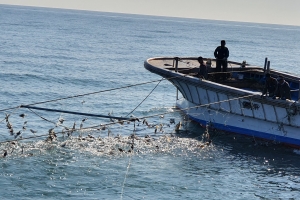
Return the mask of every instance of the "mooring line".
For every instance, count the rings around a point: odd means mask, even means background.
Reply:
[[[130,114],[134,112],[142,103],[146,100],[157,87],[161,82],[164,78],[162,78],[152,90],[143,100],[143,101],[140,102],[131,112],[126,115],[126,117]]]

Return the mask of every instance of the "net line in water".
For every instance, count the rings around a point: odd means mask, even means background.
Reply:
[[[150,83],[157,82],[157,81],[152,81],[128,86],[95,92],[94,92],[57,99],[34,103],[26,105],[22,105],[14,108],[14,112],[7,114],[1,122],[6,121],[6,124],[11,136],[15,138],[11,140],[0,141],[0,144],[7,143],[15,143],[22,140],[37,139],[35,138],[47,137],[46,141],[52,141],[57,138],[57,132],[54,131],[55,128],[60,127],[64,128],[60,132],[63,136],[67,134],[69,138],[72,134],[72,133],[78,131],[82,133],[84,131],[97,131],[106,129],[106,127],[116,124],[121,124],[139,121],[143,118],[143,124],[145,123],[148,127],[155,128],[153,133],[157,133],[158,128],[161,132],[164,124],[149,125],[146,119],[151,117],[162,116],[172,113],[177,112],[186,111],[190,109],[196,109],[199,107],[205,107],[208,109],[209,106],[215,104],[219,104],[223,102],[245,98],[250,98],[254,95],[248,95],[234,98],[227,100],[209,103],[187,108],[188,109],[174,110],[170,111],[147,116],[143,116],[142,118],[132,117],[129,118],[125,117],[117,117],[110,115],[105,115],[86,113],[77,112],[64,110],[54,109],[45,108],[32,106],[33,105],[45,103],[83,96],[109,91],[131,87]],[[23,125],[22,130],[15,132],[13,130],[12,124],[10,123],[9,118],[16,110],[22,108],[26,108],[39,117],[44,120],[55,125],[56,126],[48,130],[48,134],[35,135],[36,131],[30,129],[30,130],[34,136],[26,137],[22,137],[22,132],[26,131],[27,121],[25,121]],[[62,121],[65,119],[59,118],[57,122],[51,121],[33,111],[33,109],[46,111],[49,112],[56,112],[63,113],[96,117],[104,118],[108,118],[112,121],[107,124],[102,124],[83,128],[83,123],[87,118],[83,119],[80,125],[80,129],[75,127],[76,124],[75,121],[72,127],[64,126]],[[158,79],[158,83],[154,88],[138,106],[132,111],[129,114],[131,113],[150,95],[163,79],[159,80]],[[175,125],[175,130],[180,130],[181,122]],[[25,114],[18,115],[23,118],[25,117]],[[4,155],[7,156],[7,150],[3,150],[5,151]],[[111,131],[108,128],[108,137]],[[0,111],[8,110],[9,108]],[[135,122],[134,124],[134,131],[135,129]],[[170,127],[170,124],[167,125]]]
[[[67,134],[69,137],[73,132],[77,131],[81,131],[88,130],[88,131],[95,130],[104,130],[108,126],[116,124],[120,124],[129,123],[133,121],[140,121],[140,118],[122,118],[111,116],[104,116],[110,118],[111,122],[107,124],[102,124],[83,128],[83,124],[84,120],[83,119],[79,129],[75,127],[75,121],[73,127],[68,127],[63,125],[63,122],[61,118],[56,122],[49,120],[33,111],[31,110],[34,108],[41,109],[36,107],[28,106],[27,108],[32,112],[37,115],[44,120],[53,124],[55,124],[55,127],[50,129],[47,134],[36,135],[34,130],[30,129],[30,130],[34,135],[29,137],[24,138],[20,135],[23,133],[19,131],[15,133],[11,131],[13,127],[9,121],[10,114],[5,116],[5,118],[0,122],[7,121],[7,129],[9,129],[11,136],[16,137],[11,140],[0,141],[0,144],[5,143],[17,141],[30,139],[43,137],[47,137],[47,140],[52,140],[57,137],[55,131],[54,133],[54,128],[63,127],[63,130],[60,131],[61,134]],[[155,134],[159,128],[162,131],[164,124],[149,125],[146,119],[151,117],[160,116],[160,117],[171,113],[182,111],[183,110],[172,110],[172,111],[161,113],[143,117],[143,124],[145,123],[148,127],[155,128],[154,130]],[[221,103],[219,102],[215,102],[209,104],[201,105],[184,109],[186,110],[199,107],[207,107],[215,103]],[[59,110],[45,109],[42,108],[41,110],[59,112],[63,112],[63,110]],[[176,124],[175,130],[179,130],[180,123]],[[26,130],[26,121],[23,125],[23,130]],[[19,116],[23,118],[26,116],[23,114]],[[244,97],[237,97],[240,98],[244,98],[249,97],[248,95]],[[71,112],[71,114],[77,114],[79,113]],[[80,113],[84,115],[87,113]],[[236,97],[231,100],[237,99]],[[170,124],[167,125],[170,127]],[[127,120],[120,120],[125,119]],[[102,117],[102,115],[99,116]]]
[[[173,123],[173,130],[171,131],[171,135],[175,131],[180,131],[182,124],[182,122],[175,124],[175,121],[172,117],[168,123],[149,123],[146,119],[158,115],[153,115],[144,117],[142,123],[140,119],[131,120],[123,120],[121,121],[117,120],[109,122],[109,123],[86,127],[83,127],[83,122],[88,119],[84,118],[81,123],[79,128],[75,128],[75,121],[73,127],[68,127],[64,125],[61,118],[56,122],[49,120],[42,116],[31,110],[37,116],[49,123],[54,124],[54,127],[49,129],[47,134],[36,135],[34,130],[30,129],[33,136],[26,137],[22,137],[22,133],[23,132],[19,131],[15,133],[10,133],[10,135],[15,138],[10,140],[4,141],[0,141],[0,144],[10,142],[17,142],[22,140],[26,140],[43,137],[47,137],[47,139],[53,139],[57,137],[57,134],[63,134],[63,138],[66,134],[69,138],[73,132],[78,132],[82,133],[87,132],[108,130],[108,137],[110,134],[110,127],[113,125],[121,125],[121,126],[125,125],[129,126],[133,121],[133,128],[134,132],[135,132],[148,129],[152,129],[151,133],[149,132],[148,134],[155,134],[161,132],[167,134],[163,128],[168,127],[170,133],[171,126]],[[12,128],[7,116],[7,128],[10,132],[11,128]],[[27,121],[25,121],[22,129],[26,132]],[[135,128],[141,124],[144,126],[142,129],[140,125],[140,130],[138,130]],[[165,117],[160,115],[160,119]],[[62,128],[58,131],[53,129],[57,129]],[[135,122],[139,122],[137,126]]]
[[[172,117],[169,122],[159,123],[149,123],[147,119],[151,117],[155,117],[159,116],[159,120],[164,119],[164,115],[158,114],[153,115],[144,117],[142,123],[140,119],[133,118],[136,120],[115,120],[111,119],[109,123],[86,127],[83,127],[83,122],[86,121],[86,118],[82,120],[79,128],[75,128],[75,121],[73,127],[69,127],[62,124],[65,119],[59,118],[57,122],[49,120],[35,112],[29,108],[30,111],[45,121],[54,125],[54,127],[49,129],[47,133],[38,135],[36,133],[34,130],[30,129],[30,132],[34,135],[27,137],[22,137],[22,132],[10,133],[13,139],[2,141],[0,143],[6,152],[15,152],[16,154],[18,148],[14,148],[14,145],[19,146],[21,141],[26,140],[34,140],[40,138],[47,138],[42,142],[45,142],[45,146],[56,144],[58,146],[62,146],[66,147],[67,144],[72,144],[72,142],[79,142],[83,143],[87,141],[91,142],[91,140],[99,141],[106,142],[104,143],[110,142],[113,137],[111,133],[111,126],[115,125],[126,126],[131,126],[133,121],[133,128],[131,128],[135,134],[139,131],[143,132],[145,138],[149,137],[152,135],[154,135],[155,140],[161,141],[156,137],[159,135],[163,138],[168,136],[166,135],[171,135],[171,139],[174,134],[182,129],[182,122],[175,124],[175,121]],[[119,134],[114,138],[119,138],[119,141],[122,145],[124,143],[128,144],[129,142],[124,140],[125,139]],[[9,121],[10,115],[6,115],[5,119],[7,123],[7,129],[11,130],[12,126]],[[148,142],[141,143],[139,141],[138,144],[144,144],[149,146],[149,141],[152,139],[143,139]],[[26,131],[27,121],[25,121],[22,128],[24,132]],[[86,135],[86,137],[82,136],[87,133],[97,134],[98,137],[91,134]],[[19,117],[23,118],[28,117],[22,113]],[[72,136],[76,133],[79,134],[77,139]],[[57,140],[58,136],[56,135],[61,135],[63,139]],[[24,153],[24,146],[22,143],[22,149],[21,153]],[[137,139],[143,141],[140,134]],[[164,113],[164,114],[173,113],[173,111]],[[102,133],[107,129],[107,134]],[[159,145],[155,145],[156,151]],[[5,143],[10,144],[5,147]],[[76,145],[71,145],[71,147],[76,147]],[[101,150],[101,152],[106,152],[105,150]],[[5,148],[11,149],[6,151]],[[139,130],[138,131],[137,126],[139,126]],[[120,138],[123,138],[121,142]],[[130,135],[133,133],[131,131]],[[107,140],[105,137],[107,136]],[[97,138],[98,140],[94,139]],[[34,144],[33,142],[30,143]]]

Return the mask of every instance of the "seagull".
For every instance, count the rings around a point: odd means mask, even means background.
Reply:
[[[7,127],[8,129],[12,129],[12,124],[9,122],[7,122]]]
[[[61,144],[61,147],[65,147],[67,143],[68,142],[65,142]]]
[[[6,120],[7,123],[8,121],[8,117],[9,119],[10,114],[6,114],[5,120]]]
[[[9,128],[10,135],[14,135],[14,132],[12,127],[10,130]]]
[[[122,125],[124,124],[124,121],[122,120],[118,120],[118,123]]]
[[[27,115],[24,114],[20,114],[19,116],[23,118]]]
[[[108,116],[112,116],[113,114],[112,110],[109,114],[108,112]],[[109,117],[111,118],[109,118],[111,122],[115,122],[113,118]]]
[[[22,132],[20,131],[18,131],[15,136],[15,138],[16,138],[22,134]]]
[[[175,124],[175,119],[173,118],[170,119],[170,124]]]
[[[69,130],[67,134],[69,135],[67,136],[71,136],[74,131],[75,131],[76,123],[75,121],[73,125],[73,126],[70,132]]]
[[[57,136],[55,132],[54,131],[49,134],[50,135],[51,135],[53,139],[56,138],[57,138]]]
[[[52,143],[53,139],[53,136],[51,135],[49,135],[45,141],[47,142],[51,141]]]
[[[160,130],[161,132],[163,128],[163,124],[160,124]]]
[[[179,124],[176,124],[175,130],[179,130],[181,127],[181,122],[177,123]]]
[[[8,153],[7,154],[7,150],[4,150],[4,154],[3,157],[6,157]]]
[[[54,128],[52,128],[48,130],[48,132],[49,134],[54,133]]]
[[[149,124],[145,118],[143,121],[143,124],[147,124],[145,125],[149,127]]]
[[[32,129],[29,130],[34,134],[38,132]]]
[[[64,121],[66,121],[62,118],[58,118],[60,119],[58,120],[60,124],[63,124]]]
[[[104,125],[100,125],[100,128],[97,130],[105,130],[106,128],[106,126]]]
[[[94,140],[95,137],[89,134],[88,135],[89,138],[93,138]]]

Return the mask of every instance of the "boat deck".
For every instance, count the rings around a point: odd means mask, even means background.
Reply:
[[[227,79],[218,81],[220,84],[232,87],[251,91],[256,92],[263,92],[265,78],[264,78],[266,71],[262,68],[257,66],[246,64],[236,62],[228,61],[228,65],[227,72],[216,72],[216,63],[215,59],[203,58],[203,59],[207,66],[207,81],[217,82],[216,77],[218,75],[225,75]],[[187,57],[178,59],[178,61],[173,57],[165,58],[160,58],[148,59],[147,62],[151,65],[163,69],[175,72],[198,78],[199,67],[199,63],[196,57]],[[292,100],[298,101],[299,97],[299,86],[300,78],[289,74],[284,73],[274,70],[270,70],[271,74],[276,77],[280,75],[284,75],[286,81],[290,84],[291,90]]]

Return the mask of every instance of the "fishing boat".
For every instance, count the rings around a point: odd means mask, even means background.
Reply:
[[[299,85],[300,78],[294,75],[272,69],[270,69],[270,61],[266,58],[263,67],[251,65],[245,61],[241,62],[228,61],[228,67],[226,72],[217,72],[216,67],[216,59],[207,58],[203,58],[208,70],[207,79],[199,78],[198,72],[199,68],[198,57],[157,57],[147,59],[144,63],[144,67],[151,72],[156,74],[170,81],[177,89],[177,98],[176,103],[177,107],[187,114],[189,118],[199,123],[204,126],[208,126],[216,129],[245,135],[295,147],[300,149],[300,105],[299,101],[300,95],[299,91],[300,83]],[[267,96],[262,96],[262,92],[265,84],[265,76],[268,72],[274,77],[283,76],[290,86],[291,99],[286,99],[274,98]],[[227,78],[221,81],[216,81],[216,77],[221,74]]]

